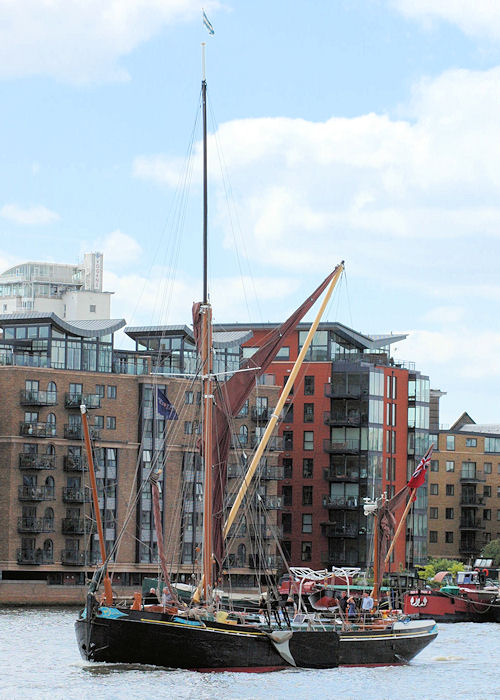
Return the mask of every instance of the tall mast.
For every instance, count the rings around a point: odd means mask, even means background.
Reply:
[[[212,311],[208,296],[208,197],[207,174],[207,120],[206,97],[205,62],[205,44],[202,44],[202,103],[203,125],[203,300],[200,310],[202,319],[201,330],[202,339],[201,344],[201,349],[203,401],[203,449],[204,471],[204,506],[203,569],[203,586],[204,600],[208,601],[213,578],[212,525],[212,431],[213,409],[213,381],[212,377],[213,365],[212,320]]]

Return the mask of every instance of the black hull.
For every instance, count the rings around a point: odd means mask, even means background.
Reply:
[[[405,630],[392,633],[386,630],[337,633],[333,630],[319,631],[294,630],[283,656],[267,633],[258,628],[211,623],[209,627],[194,627],[176,622],[166,615],[128,610],[121,618],[113,619],[92,615],[90,622],[81,618],[75,622],[77,640],[82,657],[87,660],[97,662],[142,664],[201,671],[232,671],[261,672],[289,668],[295,665],[301,668],[334,668],[340,665],[390,665],[407,663],[427,645],[438,633],[429,629],[413,634]]]

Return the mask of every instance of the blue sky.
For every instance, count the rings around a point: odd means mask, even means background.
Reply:
[[[217,33],[209,38],[201,23],[201,6],[191,0],[22,0],[0,4],[0,231],[0,267],[30,259],[76,262],[85,250],[105,250],[106,289],[114,291],[113,314],[131,324],[189,322],[191,301],[200,298],[200,244],[201,228],[199,130],[195,131],[191,169],[185,178],[185,165],[196,119],[200,87],[200,42],[206,41],[210,112],[210,281],[216,321],[279,321],[343,258],[348,272],[327,315],[365,333],[408,332],[410,338],[398,345],[396,355],[431,375],[431,385],[448,393],[442,400],[442,423],[450,423],[465,409],[479,422],[500,422],[496,397],[500,389],[499,256],[500,202],[500,5],[490,0],[318,0],[310,3],[275,0],[206,1],[205,9]]]

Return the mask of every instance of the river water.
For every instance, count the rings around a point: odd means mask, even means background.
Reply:
[[[90,664],[81,660],[76,644],[73,627],[76,611],[71,609],[50,609],[2,608],[0,612],[0,698],[47,699],[117,700],[163,698],[235,700],[240,699],[304,700],[322,696],[342,700],[366,698],[370,700],[410,700],[414,698],[453,699],[500,698],[500,624],[477,624],[469,623],[440,625],[438,638],[425,649],[409,666],[380,668],[345,668],[326,670],[289,670],[267,674],[201,673],[122,665]]]

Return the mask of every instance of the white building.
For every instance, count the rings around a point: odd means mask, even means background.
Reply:
[[[85,253],[82,265],[39,262],[28,262],[12,267],[0,275],[0,313],[5,314],[27,311],[36,311],[53,312],[61,318],[71,320],[110,319],[110,292],[102,292],[103,264],[103,254],[99,252]]]

